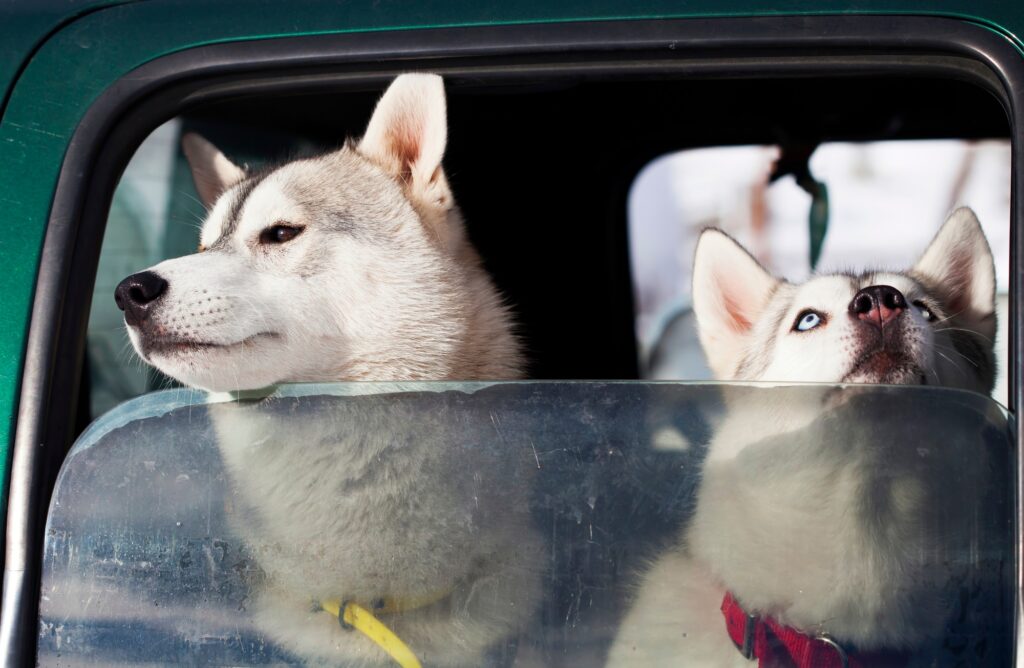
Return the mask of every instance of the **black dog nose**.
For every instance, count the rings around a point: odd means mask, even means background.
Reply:
[[[852,315],[879,328],[896,318],[907,306],[905,298],[900,291],[889,285],[876,285],[864,288],[858,291],[849,305],[849,309]]]
[[[125,278],[115,289],[115,301],[119,309],[124,310],[126,322],[130,325],[139,325],[147,318],[151,308],[167,290],[168,282],[155,273],[150,271],[144,271]]]

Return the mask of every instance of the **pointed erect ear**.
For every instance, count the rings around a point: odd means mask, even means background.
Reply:
[[[698,241],[695,256],[692,286],[693,307],[697,319],[699,336],[710,366],[716,377],[723,380],[733,379],[743,356],[747,339],[779,281],[772,276],[740,245],[720,230],[709,229],[704,231]]]
[[[246,175],[245,170],[231,162],[223,153],[207,140],[195,133],[188,133],[182,137],[182,147],[190,166],[195,186],[202,202],[208,209],[212,208],[218,197],[226,190],[243,179]]]
[[[446,188],[441,166],[447,138],[446,105],[442,77],[430,74],[405,74],[396,78],[378,103],[358,148],[361,153],[407,185],[413,193],[422,197],[430,196],[433,188],[439,184]]]
[[[943,298],[951,317],[963,317],[976,321],[991,320],[994,327],[995,293],[995,273],[993,256],[976,215],[969,208],[959,208],[950,215],[934,239],[913,268],[913,272],[922,279]]]

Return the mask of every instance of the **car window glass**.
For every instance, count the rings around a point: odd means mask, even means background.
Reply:
[[[955,654],[972,655],[972,665],[1004,665],[1013,623],[1012,480],[1014,456],[1007,413],[977,393],[920,387],[788,386],[645,383],[523,383],[308,384],[278,388],[272,396],[216,397],[185,389],[159,391],[125,403],[98,420],[81,436],[65,462],[53,497],[46,532],[39,624],[39,665],[343,663],[380,652],[362,631],[342,628],[331,612],[355,602],[370,610],[427,665],[600,665],[608,655],[667,659],[681,630],[671,624],[655,627],[640,648],[619,636],[630,623],[633,597],[652,586],[673,591],[676,571],[652,583],[643,579],[678,551],[684,526],[702,512],[748,499],[742,515],[770,527],[778,502],[754,502],[767,483],[781,494],[791,479],[820,480],[832,499],[845,499],[842,482],[852,475],[873,492],[861,521],[884,520],[906,542],[907,593],[938,625],[942,632],[922,648],[921,665],[950,665]],[[781,533],[784,579],[798,578],[806,563],[843,572],[849,554],[834,551],[827,538],[799,524],[791,534]],[[732,452],[716,449],[713,433],[746,433]],[[717,501],[701,490],[727,477],[729,493]],[[860,544],[856,563],[873,558],[873,547]],[[738,543],[720,557],[750,548],[741,530]]]

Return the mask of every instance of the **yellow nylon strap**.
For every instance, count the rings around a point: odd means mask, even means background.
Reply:
[[[376,618],[371,612],[354,602],[350,602],[345,605],[342,620],[364,635],[380,647],[402,668],[422,668],[420,662],[408,646],[390,629]]]
[[[315,603],[319,608],[338,618],[341,623],[360,632],[382,649],[403,668],[421,668],[421,664],[411,650],[394,632],[378,619],[375,615],[402,613],[429,606],[446,598],[451,594],[451,590],[443,590],[429,593],[421,596],[398,599],[385,597],[376,601],[371,610],[355,602],[342,603],[342,599],[329,599]]]
[[[385,597],[380,599],[374,604],[364,606],[376,615],[384,615],[408,612],[434,604],[451,595],[452,589],[432,592],[417,597],[397,598]],[[330,599],[322,602],[319,606],[336,617],[340,615],[341,599]]]

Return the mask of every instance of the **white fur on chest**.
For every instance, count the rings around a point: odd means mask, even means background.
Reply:
[[[987,482],[985,453],[978,442],[977,425],[954,411],[946,422],[908,413],[928,400],[910,392],[857,396],[862,390],[807,387],[780,391],[726,388],[728,415],[717,430],[702,470],[696,509],[677,546],[659,557],[645,573],[610,656],[612,666],[627,666],[644,652],[674,651],[678,665],[729,665],[736,650],[728,636],[720,608],[724,594],[730,591],[748,611],[809,633],[826,633],[860,649],[918,649],[941,637],[950,608],[944,597],[944,584],[956,575],[957,561],[970,552],[979,505],[970,500]],[[765,415],[789,413],[784,401],[800,399],[789,417],[760,421]],[[807,421],[809,406],[818,418]],[[881,418],[880,406],[893,409]]]
[[[527,624],[540,595],[539,561],[540,541],[531,526],[523,481],[515,480],[517,467],[511,449],[495,450],[481,440],[467,444],[444,439],[444,420],[404,410],[390,411],[385,400],[373,402],[363,414],[336,400],[322,411],[302,409],[290,416],[288,409],[226,404],[211,406],[219,447],[232,482],[233,526],[265,575],[254,596],[255,613],[272,639],[303,656],[326,661],[383,660],[380,650],[360,635],[341,630],[333,617],[308,610],[313,599],[337,599],[370,602],[380,598],[415,600],[440,596],[441,603],[387,618],[386,622],[425,660],[437,665],[475,665],[484,649]]]

